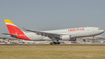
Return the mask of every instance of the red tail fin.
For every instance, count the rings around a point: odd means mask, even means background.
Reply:
[[[13,35],[17,35],[17,38],[21,39],[30,40],[18,27],[11,21],[8,19],[6,19],[4,20],[8,29],[10,34]]]

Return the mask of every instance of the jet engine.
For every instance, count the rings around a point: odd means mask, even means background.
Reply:
[[[72,38],[70,39],[68,40],[70,41],[76,41],[76,38]]]
[[[76,38],[71,38],[71,35],[61,35],[60,38],[61,40],[68,41],[76,41]]]
[[[68,40],[72,37],[69,35],[62,35],[61,34],[60,39],[65,40],[67,39]]]

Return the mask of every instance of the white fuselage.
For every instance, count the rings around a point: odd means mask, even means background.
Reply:
[[[46,31],[42,31],[40,32],[52,33],[62,35],[70,35],[71,37],[71,38],[84,37],[93,36],[98,35],[104,32],[105,31],[97,27],[83,27],[81,28],[74,28],[66,29],[54,30]],[[49,38],[44,36],[38,35],[32,32],[27,32],[29,33],[25,32],[24,33],[27,37],[33,41],[40,40],[38,41],[43,40],[52,40]]]

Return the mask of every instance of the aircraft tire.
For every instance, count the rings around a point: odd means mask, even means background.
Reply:
[[[56,43],[59,45],[60,43],[61,42]]]
[[[57,43],[57,42],[53,42],[55,46]]]
[[[51,42],[50,41],[50,45],[53,45],[55,43]]]
[[[50,42],[50,45],[54,45],[53,44],[55,45],[58,44],[59,46],[60,42]]]

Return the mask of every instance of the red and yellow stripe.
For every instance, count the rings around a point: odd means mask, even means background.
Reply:
[[[4,20],[6,24],[15,25],[11,20],[7,19]]]

